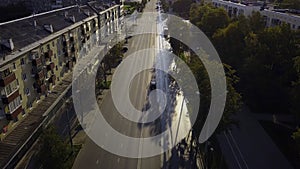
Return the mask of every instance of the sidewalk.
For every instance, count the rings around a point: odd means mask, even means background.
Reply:
[[[244,106],[241,111],[237,113],[235,117],[239,122],[239,126],[234,126],[229,130],[227,132],[223,132],[217,136],[220,146],[224,155],[225,160],[229,169],[286,169],[290,169],[294,168],[291,165],[272,140],[259,123],[248,109]]]

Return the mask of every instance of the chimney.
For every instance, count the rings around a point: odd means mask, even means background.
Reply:
[[[52,24],[48,24],[50,25],[44,25],[45,30],[51,33],[53,33],[54,32]]]
[[[14,48],[14,44],[12,40],[12,39],[11,37],[8,41],[10,49],[13,50]]]
[[[65,18],[69,17],[68,16],[68,12],[66,10],[64,13]]]
[[[90,11],[84,11],[85,15],[90,16]]]
[[[74,23],[76,22],[74,14],[71,18],[70,16],[70,20]]]
[[[10,50],[13,51],[14,47],[14,44],[12,38],[8,38],[10,39],[2,40],[1,43],[3,45]]]
[[[37,22],[35,18],[33,21],[34,28],[38,27],[37,26]]]

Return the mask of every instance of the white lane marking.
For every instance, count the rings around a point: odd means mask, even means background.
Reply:
[[[224,131],[223,133],[229,145],[231,150],[238,165],[240,169],[242,169],[241,165],[234,150],[233,151],[233,147],[229,140],[229,139],[226,133]]]
[[[239,153],[241,158],[242,158],[243,161],[246,166],[247,169],[249,169],[249,168],[245,159],[244,158],[243,154],[241,152],[239,147],[236,142],[235,138],[233,136],[231,131],[229,129],[229,134],[233,141],[233,142],[235,145]]]

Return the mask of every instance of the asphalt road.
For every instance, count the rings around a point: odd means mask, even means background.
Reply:
[[[101,168],[106,169],[132,169],[136,168],[147,169],[154,169],[161,168],[161,157],[160,155],[149,158],[138,159],[136,158],[127,158],[115,155],[103,149],[97,145],[90,139],[87,137],[86,141],[75,162],[72,169],[82,169],[86,168],[93,169],[97,169]],[[137,124],[126,119],[119,114],[114,105],[112,98],[111,93],[108,93],[104,99],[100,107],[102,113],[105,118],[113,128],[119,132],[128,136],[135,137],[147,137],[153,135],[152,128],[153,126],[142,127]],[[145,105],[147,96],[148,86],[152,75],[150,71],[144,71],[140,73],[132,80],[130,88],[130,96],[131,102],[138,110],[142,110],[143,106]],[[141,35],[135,36],[130,39],[128,44],[129,51],[128,49],[127,55],[133,54],[136,51],[149,48],[154,48],[157,35],[151,34],[143,34]],[[146,12],[151,12],[156,11],[155,6],[156,8],[155,1],[150,1],[146,6],[144,10]],[[148,59],[143,61],[142,65],[143,64],[154,65],[155,56],[153,51],[153,55]],[[130,71],[132,67],[136,66],[137,61],[133,61],[124,71]],[[150,29],[156,29],[156,25],[152,25],[154,26]],[[103,139],[107,139],[108,142],[110,138],[106,138],[104,135]],[[122,83],[119,83],[120,87],[122,87]],[[122,146],[126,146],[125,142]]]

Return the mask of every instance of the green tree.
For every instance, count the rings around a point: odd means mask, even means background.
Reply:
[[[213,35],[212,40],[223,61],[224,62],[235,67],[235,68],[240,67],[238,66],[242,64],[244,58],[242,53],[245,48],[245,37],[248,32],[248,27],[247,20],[243,17],[239,17],[241,18],[237,21],[230,23],[226,28],[220,29]]]
[[[247,35],[246,40],[246,45],[244,55],[246,58],[242,67],[240,70],[241,84],[241,89],[247,100],[246,100],[253,110],[259,112],[267,112],[271,113],[286,112],[289,108],[289,99],[288,92],[291,82],[294,78],[293,62],[292,58],[296,56],[297,47],[296,46],[294,34],[286,24],[278,27],[267,28],[256,34],[252,32]]]
[[[201,5],[195,5],[193,4],[190,9],[190,18],[189,18],[191,22],[192,23],[201,29],[209,38],[219,29],[226,27],[229,23],[230,20],[226,11],[222,8],[216,8],[210,5],[211,4]]]
[[[300,156],[300,128],[298,128],[292,135],[292,137],[294,140],[296,144],[296,147],[298,152],[298,156]]]
[[[297,78],[296,80],[292,82],[291,90],[290,91],[291,103],[291,107],[290,109],[291,113],[295,115],[296,117],[296,121],[300,121],[300,107],[299,103],[300,97],[300,56],[296,56],[298,57],[293,58],[294,62],[294,68],[297,73]]]
[[[50,127],[46,129],[45,129],[42,134],[40,140],[40,150],[38,154],[39,159],[44,169],[64,169],[71,165],[66,162],[71,153],[71,150],[68,144],[64,142],[62,138],[58,135],[54,127]]]
[[[175,1],[172,5],[173,11],[179,15],[180,16],[184,17],[188,17],[190,8],[193,2],[193,0],[179,0]]]
[[[295,9],[300,10],[300,0],[284,0],[280,3],[279,4],[279,8],[286,9],[286,8],[291,9]]]
[[[252,32],[257,33],[258,33],[264,30],[265,26],[265,22],[263,16],[259,13],[261,12],[253,12],[251,16],[248,17],[249,22],[249,26]]]

